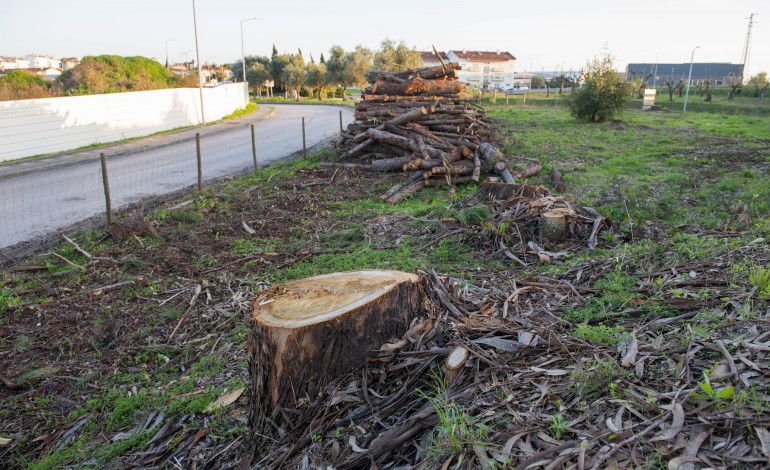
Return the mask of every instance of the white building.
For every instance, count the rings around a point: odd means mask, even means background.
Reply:
[[[16,57],[0,56],[0,70],[10,70],[23,69],[31,67],[29,61],[25,59]]]
[[[461,51],[449,51],[447,55],[451,62],[455,62],[461,64],[461,69],[458,73],[458,80],[483,90],[505,90],[514,88],[516,83],[514,76],[516,58],[508,52],[471,51],[463,50]]]
[[[61,69],[62,67],[61,60],[52,57],[33,54],[28,54],[25,58],[29,63],[28,67],[24,68],[39,68],[43,69],[54,68]]]
[[[79,65],[80,61],[79,59],[75,57],[70,57],[72,58],[64,58],[61,60],[62,68],[65,71],[73,68]]]

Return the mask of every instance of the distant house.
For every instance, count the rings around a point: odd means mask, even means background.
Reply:
[[[715,86],[728,86],[732,81],[743,79],[743,64],[721,63],[692,63],[692,83],[697,84],[704,84],[708,81]],[[645,78],[650,75],[649,86],[662,86],[666,78],[676,80],[688,78],[690,63],[675,64],[671,63],[664,64],[642,63],[630,63],[626,69],[626,76],[630,78],[635,76]]]
[[[31,66],[29,61],[23,58],[16,57],[0,56],[0,70],[12,70],[29,68]]]
[[[420,51],[421,65],[423,67],[431,67],[440,66],[441,62],[436,54],[432,51]],[[442,60],[446,63],[450,62],[449,57],[444,52],[440,52]]]
[[[500,52],[457,50],[446,53],[451,62],[455,62],[461,64],[461,69],[458,73],[458,80],[483,90],[505,90],[513,88],[516,84],[514,74],[516,58],[508,52]]]
[[[59,69],[62,68],[61,60],[53,58],[53,57],[34,54],[28,54],[25,58],[29,63],[28,68],[40,68],[44,69],[51,68],[55,68]]]
[[[79,59],[75,57],[70,57],[72,58],[65,58],[61,59],[62,69],[65,71],[75,67],[75,66],[79,65],[80,61]]]

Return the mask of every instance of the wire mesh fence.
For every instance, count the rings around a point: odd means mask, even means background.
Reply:
[[[57,239],[60,235],[74,230],[104,226],[107,222],[107,202],[111,204],[113,214],[141,203],[151,205],[170,195],[229,176],[251,171],[292,156],[301,156],[304,149],[327,142],[352,120],[352,110],[334,107],[310,106],[283,106],[277,115],[256,123],[218,124],[217,129],[203,128],[196,132],[183,133],[171,143],[138,151],[111,156],[106,149],[104,159],[109,191],[105,191],[102,165],[99,158],[92,158],[82,162],[19,175],[7,175],[0,179],[0,264],[5,264],[19,257],[41,249]]]

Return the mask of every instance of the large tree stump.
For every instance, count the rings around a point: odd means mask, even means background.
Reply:
[[[368,270],[317,276],[280,285],[261,293],[254,302],[248,346],[250,353],[250,373],[252,382],[250,423],[254,432],[261,432],[265,417],[278,407],[295,408],[314,399],[326,384],[364,364],[372,352],[392,338],[402,338],[414,317],[425,312],[424,302],[426,298],[422,281],[417,275],[394,271]]]

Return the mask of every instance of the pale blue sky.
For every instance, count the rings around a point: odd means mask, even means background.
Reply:
[[[770,71],[770,0],[650,0],[645,2],[624,0],[542,1],[441,1],[393,0],[374,2],[339,0],[313,1],[289,0],[269,2],[230,0],[197,0],[201,61],[228,63],[240,58],[240,20],[256,16],[262,20],[243,23],[246,54],[270,55],[273,42],[281,52],[295,52],[300,47],[307,59],[310,53],[316,58],[336,43],[349,50],[359,43],[374,49],[384,37],[400,40],[424,50],[434,44],[440,49],[508,50],[519,59],[517,70],[546,70],[579,68],[605,46],[613,54],[620,69],[630,62],[689,62],[692,49],[700,44],[695,61],[740,62],[750,12],[759,14],[753,30],[750,72]],[[32,52],[62,57],[102,54],[141,55],[165,60],[165,40],[177,38],[168,45],[171,61],[178,61],[186,50],[194,58],[194,38],[191,0],[25,0],[3,0],[0,9],[0,55],[22,55]]]

